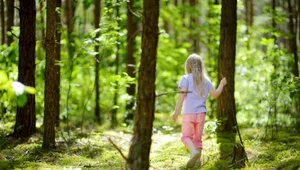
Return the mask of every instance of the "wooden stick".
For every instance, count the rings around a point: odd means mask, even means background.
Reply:
[[[121,155],[126,162],[128,162],[128,158],[124,155],[120,148],[110,139],[112,138],[108,138],[109,142],[112,144],[115,149],[117,149],[117,150]]]

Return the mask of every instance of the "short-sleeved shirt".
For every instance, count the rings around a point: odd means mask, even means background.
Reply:
[[[208,91],[213,88],[212,84],[209,80],[205,80],[204,86],[205,84],[204,91],[204,95],[197,95],[197,94],[194,88],[193,76],[191,72],[190,74],[189,74],[182,76],[182,77],[179,83],[178,88],[181,89],[182,87],[186,87],[188,92],[183,102],[183,105],[181,113],[184,114],[194,114],[199,113],[206,112],[206,102],[208,95]]]

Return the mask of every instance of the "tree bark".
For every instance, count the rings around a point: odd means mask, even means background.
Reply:
[[[236,29],[237,23],[236,18],[237,20],[236,10],[237,0],[228,0],[226,1],[222,1],[221,24],[221,32],[219,52],[218,61],[218,79],[221,80],[223,75],[226,77],[228,84],[224,89],[217,103],[217,119],[222,122],[218,127],[218,131],[223,132],[235,132],[234,125],[235,127],[234,118],[235,114],[236,116],[236,111],[234,93],[234,84],[235,64],[236,42]]]
[[[135,113],[134,134],[132,139],[132,143],[130,147],[128,160],[127,163],[127,168],[132,169],[146,170],[149,169],[149,157],[152,140],[152,132],[154,116],[155,106],[155,89],[156,67],[158,36],[159,32],[158,28],[159,6],[159,0],[144,0],[143,7],[143,23],[142,46],[142,50],[141,61],[139,71],[137,103],[137,109]]]
[[[55,88],[54,92],[55,96],[54,97],[55,105],[57,106],[55,112],[56,114],[55,123],[57,127],[59,126],[60,118],[59,119],[60,113],[60,81],[61,77],[60,72],[60,65],[56,63],[58,62],[60,62],[61,56],[61,52],[60,54],[61,48],[61,43],[60,45],[61,37],[61,30],[62,26],[60,14],[57,11],[56,14],[56,22],[55,41],[55,48],[56,50],[55,55],[56,65],[55,63],[54,69],[54,73],[58,74],[56,75],[57,77],[53,83],[54,83],[54,88]],[[62,5],[62,0],[56,0],[56,7],[60,9],[61,9]]]
[[[190,29],[191,33],[190,38],[192,42],[192,51],[196,53],[200,53],[200,38],[199,31],[198,31],[200,26],[199,15],[199,11],[198,13],[200,6],[199,8],[197,0],[189,0],[190,6],[195,10],[190,12]]]
[[[36,70],[35,61],[35,56],[36,34],[35,32],[36,28],[36,11],[35,0],[20,0],[20,8],[19,12],[20,22],[20,26],[19,49],[19,57],[18,72],[19,70],[18,80],[25,85],[35,87],[35,68]],[[15,126],[13,136],[18,137],[27,137],[36,132],[36,128],[35,105],[35,95],[27,95],[28,99],[27,104],[23,107],[17,107],[16,123]]]
[[[5,9],[4,6],[4,0],[0,0],[0,12],[1,28],[1,44],[5,44],[6,43],[5,40],[6,35],[5,32],[5,17],[4,12],[5,14],[4,9]]]
[[[13,25],[14,27],[14,4],[15,0],[6,0],[7,17],[6,28],[7,32],[6,30],[7,37],[6,36],[7,45],[9,46],[13,41],[13,37],[12,35],[8,35],[7,33],[11,32],[12,30]]]
[[[132,0],[128,2],[127,3],[127,49],[126,64],[126,68],[128,76],[134,78],[136,77],[135,73],[136,67],[136,62],[134,57],[135,49],[135,40],[137,28],[137,22],[134,17],[135,17],[131,11],[134,10],[133,5],[136,0]],[[136,84],[129,84],[129,85],[126,89],[127,94],[132,97],[130,100],[127,100],[126,107],[125,117],[124,121],[126,124],[130,124],[130,122],[133,122],[134,116],[135,92],[136,94]]]
[[[289,31],[292,36],[289,40],[289,52],[293,54],[294,59],[294,63],[292,69],[293,67],[292,71],[295,77],[299,77],[298,60],[298,56],[297,41],[297,37],[295,29],[295,25],[298,25],[294,23],[294,20],[296,17],[297,16],[293,14],[295,14],[292,6],[296,6],[296,4],[294,5],[291,4],[291,0],[286,1],[288,2],[288,4],[289,20],[288,25]]]
[[[66,0],[65,3],[66,18],[67,30],[67,37],[68,43],[67,43],[69,59],[69,76],[68,80],[69,85],[68,86],[66,103],[67,111],[66,116],[67,128],[69,128],[69,106],[69,102],[71,94],[71,88],[72,78],[74,63],[73,63],[75,48],[73,34],[75,19],[74,21],[75,9],[76,9],[75,0]]]
[[[119,36],[117,36],[116,51],[116,56],[115,64],[116,66],[115,73],[116,77],[119,73],[119,57],[120,49]],[[114,107],[112,111],[111,118],[111,127],[114,128],[116,127],[118,123],[117,119],[117,115],[118,107]],[[114,99],[114,106],[117,106],[118,104],[118,92],[119,84],[117,79],[115,82],[115,84]],[[119,7],[120,1],[121,0],[117,0],[116,5],[116,15],[118,26],[121,27],[119,17],[120,19],[120,12],[119,14],[120,5]]]
[[[45,96],[44,101],[45,105],[44,118],[44,129],[43,144],[43,148],[55,148],[55,124],[57,107],[59,107],[55,101],[57,94],[56,88],[54,82],[57,82],[58,76],[57,70],[55,69],[56,49],[55,37],[56,33],[56,0],[47,0],[47,6],[46,41],[46,56],[45,79]]]
[[[95,52],[97,52],[96,56],[95,57],[95,96],[95,113],[96,121],[99,123],[101,123],[100,106],[100,98],[99,75],[100,77],[99,72],[100,56],[98,52],[99,52],[99,47],[100,47],[97,43],[95,46]],[[94,18],[94,25],[95,29],[98,29],[100,26],[101,10],[101,0],[95,0]],[[96,35],[96,38],[100,36],[100,35],[99,31]]]
[[[41,47],[44,48],[45,48],[45,31],[44,24],[45,26],[44,15],[43,16],[42,11],[44,7],[44,2],[42,1],[40,2],[39,3],[40,10],[41,16],[40,14],[41,29]]]

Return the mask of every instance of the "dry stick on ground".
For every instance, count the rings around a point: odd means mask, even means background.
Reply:
[[[124,155],[120,148],[110,139],[112,138],[108,138],[109,142],[112,144],[115,149],[117,149],[117,150],[121,155],[126,162],[128,162],[128,158]]]

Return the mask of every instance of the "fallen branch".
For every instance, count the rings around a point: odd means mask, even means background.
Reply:
[[[117,149],[117,150],[121,155],[126,162],[128,162],[128,158],[124,155],[120,148],[109,138],[108,139],[111,144],[112,144],[115,149]]]

